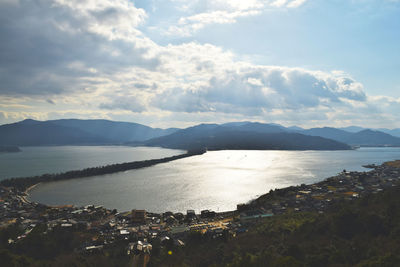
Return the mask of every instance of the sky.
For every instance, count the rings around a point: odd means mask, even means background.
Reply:
[[[104,119],[135,122],[155,127],[185,127],[201,123],[219,123],[235,121],[253,121],[282,124],[286,126],[319,127],[324,126],[343,127],[353,125],[375,128],[400,128],[400,0],[128,0],[0,0],[0,124],[11,123],[28,118],[42,120],[69,118],[92,119]]]

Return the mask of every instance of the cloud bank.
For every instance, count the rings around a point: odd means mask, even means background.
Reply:
[[[128,0],[81,0],[8,0],[0,3],[0,34],[3,40],[0,45],[0,122],[9,122],[29,117],[40,119],[69,117],[114,119],[135,121],[149,124],[182,126],[199,122],[217,122],[237,120],[252,120],[304,125],[341,125],[373,123],[377,125],[390,124],[399,120],[400,100],[383,96],[369,96],[365,91],[363,84],[342,71],[323,71],[256,64],[238,59],[235,53],[211,44],[203,44],[193,41],[162,46],[154,42],[141,30],[146,24],[148,14]],[[181,18],[176,27],[200,28],[212,23],[234,23],[238,17],[256,15],[266,8],[300,8],[306,1],[302,0],[250,1],[176,1],[184,11],[196,10],[196,15]]]

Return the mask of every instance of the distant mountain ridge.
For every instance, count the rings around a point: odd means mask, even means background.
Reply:
[[[98,144],[111,142],[108,139],[95,135],[84,132],[78,129],[56,125],[52,123],[28,120],[22,122],[0,126],[0,145],[23,146],[31,146],[54,145],[83,144]]]
[[[396,137],[400,137],[400,128],[394,129],[378,128],[379,129],[374,129],[380,131],[381,131],[385,133],[389,134]]]
[[[57,125],[79,129],[93,135],[99,135],[114,142],[121,142],[142,141],[161,136],[170,134],[178,130],[177,128],[162,129],[158,128],[153,128],[141,124],[129,122],[118,122],[106,120],[89,120],[67,119],[60,120],[56,120],[48,121],[56,125]]]
[[[393,146],[400,146],[400,138],[392,136],[392,135],[382,132],[378,131],[375,131],[367,129],[354,134],[348,139],[346,141],[350,144],[357,144],[365,146],[372,146],[379,145],[386,146],[384,145]]]
[[[279,126],[253,123],[236,126],[209,124],[203,124],[178,131],[170,135],[165,136],[149,140],[144,143],[147,146],[159,146],[167,148],[182,149],[201,149],[205,148],[209,150],[239,150],[243,149],[250,150],[347,150],[351,147],[343,143],[321,137],[316,137],[290,132],[286,132]]]
[[[314,128],[298,131],[300,133],[312,136],[320,136],[322,137],[331,139],[347,143],[345,140],[349,139],[353,133],[338,129],[329,127],[325,127],[321,128]]]
[[[177,130],[173,128],[164,130],[156,128],[156,129],[136,123],[118,122],[103,120],[84,120],[72,119],[44,121],[39,121],[28,119],[17,123],[2,125],[0,127],[0,145],[31,146],[56,145],[85,145],[108,144],[122,144],[127,142],[142,141],[172,133]]]
[[[367,128],[355,126],[351,126],[347,127],[339,128],[339,129],[354,133],[359,132],[365,130],[379,131],[384,133],[389,134],[395,137],[399,137],[400,139],[400,128],[393,129],[381,128]]]
[[[350,132],[335,128],[326,127],[322,128],[313,128],[297,132],[313,136],[319,136],[331,139],[351,145],[368,146],[400,146],[400,138],[391,135],[383,132],[366,129],[358,132]]]
[[[196,146],[201,143],[206,146],[216,147],[216,140],[228,147],[240,147],[240,142],[251,147],[256,147],[255,141],[241,141],[237,138],[258,140],[260,147],[270,147],[274,144],[261,139],[261,135],[275,141],[278,147],[284,147],[283,137],[279,139],[272,134],[284,134],[287,140],[285,142],[293,147],[297,146],[290,138],[300,138],[296,134],[314,137],[320,137],[353,146],[400,146],[400,138],[381,131],[366,129],[354,126],[342,128],[335,128],[329,127],[305,129],[295,126],[287,127],[277,124],[272,124],[253,122],[232,122],[221,124],[201,124],[184,129],[171,128],[167,129],[152,128],[138,123],[120,122],[105,120],[90,120],[68,119],[41,121],[28,119],[20,122],[0,126],[0,146],[31,146],[54,145],[82,145],[117,144],[146,145],[153,146],[157,143],[161,146],[169,147]],[[228,139],[235,140],[235,144],[229,144]],[[310,145],[309,140],[303,140]],[[384,130],[396,132],[396,129],[392,130]]]
[[[284,147],[283,136],[287,137],[286,144],[291,144],[291,149],[308,149],[299,144],[295,144],[289,137],[296,138],[306,143],[315,149],[315,146],[310,145],[311,140],[306,140],[290,134],[298,134],[306,136],[310,136],[333,140],[339,143],[354,146],[400,146],[400,138],[392,136],[383,132],[368,130],[362,130],[358,132],[351,132],[340,129],[329,127],[305,129],[294,126],[287,128],[281,125],[275,124],[268,124],[253,122],[232,122],[234,123],[216,124],[202,124],[178,131],[170,135],[165,136],[147,141],[145,145],[155,146],[155,145],[173,148],[184,148],[192,146],[203,146],[215,149],[217,140],[219,140],[221,147],[239,147],[239,144],[234,144],[233,140],[239,136],[246,139],[254,138],[259,144],[261,149],[269,149],[275,145],[278,147]],[[246,141],[248,142],[241,141],[241,143],[245,143],[250,147],[258,147],[254,142]],[[264,138],[270,139],[272,143],[267,143],[267,141],[260,139],[262,135],[255,134],[264,134]],[[273,134],[283,135],[279,142]],[[232,139],[230,143],[228,141],[230,137]],[[240,140],[235,140],[235,142],[239,142]],[[224,139],[222,132],[225,134]]]

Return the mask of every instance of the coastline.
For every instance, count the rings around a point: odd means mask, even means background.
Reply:
[[[85,178],[90,176],[69,177],[58,179],[66,173],[60,174],[46,174],[39,177],[31,177],[10,179],[18,185],[19,179],[26,180],[21,187],[11,185],[7,187],[13,187],[19,190],[21,194],[27,195],[26,196],[25,200],[28,201],[32,189],[33,189],[41,183],[64,180]],[[129,169],[133,166],[133,169],[137,169],[144,168],[178,159],[206,153],[206,151],[188,151],[184,154],[165,158],[116,164],[86,169],[78,171],[67,172],[67,174],[72,172],[75,175],[80,172],[85,172],[89,170],[95,169],[95,171],[101,170],[104,168],[116,167],[128,165]],[[236,211],[237,207],[243,205],[242,203],[246,203],[245,205],[252,206],[253,203],[259,202],[258,199],[268,198],[268,193],[266,189],[256,195],[251,196],[247,199],[243,201],[240,200],[232,201],[230,206],[225,209],[220,209],[224,212],[229,212]],[[331,178],[329,175],[339,176],[337,172],[326,175],[320,175],[318,181],[305,182],[307,186],[314,186],[324,184]],[[296,182],[298,183],[293,183],[292,186],[286,185],[283,187],[271,191],[286,191],[291,190],[294,188],[298,188],[301,181]],[[219,207],[215,208],[214,206],[202,205],[202,207],[193,206],[196,210],[207,209],[212,209],[216,211],[220,211]],[[116,207],[113,205],[106,205],[108,209],[116,209],[123,211],[128,210],[133,207]],[[165,212],[165,209],[157,209],[153,210],[151,207],[147,207],[150,212],[159,213]],[[43,177],[45,180],[35,180],[35,179]],[[374,164],[369,164],[371,166],[380,167]],[[8,186],[1,182],[0,185]],[[82,201],[81,203],[77,203],[77,205],[84,204]],[[117,168],[116,172],[122,171]],[[93,203],[90,200],[86,203]],[[182,210],[174,210],[178,211],[183,212]],[[32,198],[31,202],[35,202]],[[386,163],[382,163],[383,166]],[[361,170],[359,170],[360,174]]]
[[[386,162],[367,172],[350,172],[344,171],[335,176],[327,178],[320,182],[307,185],[294,186],[273,190],[262,195],[248,204],[237,205],[237,209],[229,212],[217,212],[206,210],[197,213],[193,210],[188,210],[186,214],[179,212],[165,212],[154,213],[143,210],[134,210],[127,212],[121,212],[100,206],[91,205],[81,206],[66,205],[58,206],[50,206],[27,200],[25,195],[39,183],[33,184],[23,191],[17,188],[0,186],[0,198],[7,208],[0,210],[0,228],[14,225],[20,228],[22,234],[13,236],[9,243],[23,243],[33,230],[37,229],[34,237],[53,236],[61,231],[76,236],[90,236],[77,245],[71,247],[69,251],[74,251],[85,254],[103,251],[107,252],[118,247],[122,250],[129,251],[128,256],[133,250],[136,245],[152,247],[166,240],[171,240],[184,250],[185,243],[198,244],[196,240],[211,240],[218,239],[227,241],[239,235],[249,236],[254,240],[255,236],[250,233],[261,225],[270,226],[275,222],[279,222],[289,219],[291,223],[316,218],[330,216],[344,205],[350,207],[361,204],[362,199],[371,199],[375,196],[383,196],[388,192],[399,194],[400,176],[400,160]],[[136,250],[140,255],[150,251]],[[283,229],[278,232],[288,234],[287,230]],[[264,232],[266,240],[268,237],[268,232]],[[160,255],[154,254],[155,259]]]
[[[37,186],[43,182],[38,182],[40,183],[37,183],[27,188],[24,192],[25,194],[29,195],[29,191],[36,187]]]
[[[264,204],[267,202],[279,200],[280,201],[288,195],[298,194],[296,196],[303,195],[299,199],[303,200],[303,197],[308,197],[315,198],[315,188],[328,187],[332,188],[332,183],[340,184],[340,185],[349,183],[347,182],[342,183],[344,179],[356,179],[347,188],[347,190],[342,190],[343,192],[339,193],[335,190],[334,194],[327,199],[328,202],[342,198],[349,200],[355,199],[367,193],[374,193],[379,192],[384,189],[374,188],[372,191],[365,188],[361,188],[358,182],[359,177],[373,175],[377,170],[381,171],[385,169],[400,168],[400,160],[383,162],[381,165],[374,165],[374,167],[367,171],[362,172],[358,171],[354,171],[348,172],[344,171],[334,176],[324,178],[320,181],[305,185],[306,184],[285,187],[276,189],[269,192],[266,192],[250,200],[245,204],[241,203],[237,203],[237,209],[218,212],[214,212],[218,215],[232,214],[246,210],[252,210],[260,208],[265,211]],[[27,188],[23,193],[24,197],[23,198],[26,203],[33,203],[28,198],[31,190],[43,182],[39,182]],[[268,212],[265,214],[279,214],[281,211],[274,210],[274,212]],[[327,192],[319,192],[316,199],[324,195]],[[157,214],[163,214],[163,212],[155,212],[149,211],[150,213]],[[49,207],[52,205],[42,204]],[[393,182],[390,186],[394,186]],[[375,183],[372,187],[376,187]],[[123,212],[130,212],[128,211],[120,211]],[[283,209],[284,212],[287,209]]]
[[[153,166],[161,163],[165,163],[184,158],[199,155],[206,153],[206,150],[198,150],[194,151],[188,151],[184,154],[182,154],[164,158],[130,162],[114,164],[104,166],[88,168],[81,170],[73,170],[58,174],[45,174],[37,176],[14,178],[6,179],[0,182],[0,185],[7,187],[13,187],[23,192],[35,185],[42,182],[46,182],[59,181],[63,180],[84,178],[101,175],[109,174],[131,170],[144,168]]]
[[[21,195],[21,199],[24,203],[28,204],[31,204],[32,203],[29,199],[29,191],[31,190],[40,184],[42,183],[40,182],[38,183],[37,183],[29,187],[24,191],[22,197]]]

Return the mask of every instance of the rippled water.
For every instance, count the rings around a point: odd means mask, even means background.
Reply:
[[[13,177],[21,177],[38,175],[46,173],[53,173],[62,172],[70,170],[77,170],[86,168],[118,163],[151,159],[156,158],[161,158],[184,153],[184,151],[158,148],[142,147],[112,146],[51,146],[47,147],[21,147],[22,152],[16,153],[0,153],[0,180]]]
[[[144,209],[155,212],[172,211],[184,211],[194,208],[197,212],[203,209],[212,209],[216,211],[223,211],[235,209],[237,204],[246,202],[272,189],[285,187],[304,183],[309,184],[336,174],[344,169],[359,171],[365,170],[362,165],[372,163],[376,164],[395,159],[400,159],[400,148],[363,148],[352,151],[216,151],[147,168],[100,176],[42,184],[32,190],[31,195],[32,200],[52,205],[69,204],[81,205],[92,204],[103,205],[109,208],[116,208],[121,211],[129,210],[135,208]]]

